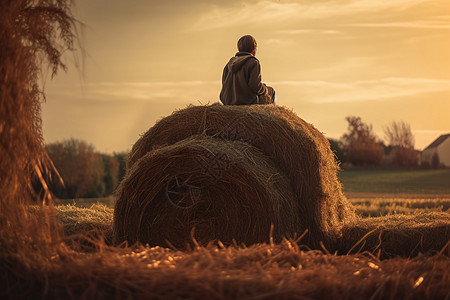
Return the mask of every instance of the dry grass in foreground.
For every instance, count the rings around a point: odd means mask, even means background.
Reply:
[[[344,229],[344,235],[340,245],[336,245],[345,255],[330,254],[328,250],[310,250],[299,243],[285,240],[279,244],[258,244],[247,247],[237,246],[223,247],[210,245],[186,251],[157,247],[144,247],[120,248],[110,247],[94,237],[103,235],[110,236],[113,209],[102,205],[94,205],[89,208],[81,208],[69,205],[57,207],[57,218],[64,226],[65,234],[77,251],[60,253],[52,257],[51,263],[42,269],[35,263],[27,267],[24,258],[19,259],[14,265],[16,278],[10,279],[17,287],[26,285],[26,289],[3,290],[9,295],[20,297],[30,292],[50,298],[119,299],[128,297],[137,298],[158,298],[179,299],[183,298],[234,299],[250,298],[269,299],[443,299],[450,297],[449,248],[445,241],[449,237],[450,215],[444,212],[424,213],[417,215],[393,215],[376,218],[361,218],[358,226]],[[438,248],[428,239],[432,234],[443,246]],[[419,236],[425,227],[429,230],[423,237]],[[426,255],[420,253],[424,246],[429,250]],[[387,260],[376,256],[396,256]],[[415,258],[403,258],[397,255],[411,256]],[[45,277],[40,277],[44,269]],[[442,231],[436,236],[433,232]]]
[[[368,252],[351,255],[335,255],[316,250],[306,250],[294,242],[286,240],[279,244],[258,244],[247,247],[232,246],[228,247],[198,247],[189,251],[179,251],[158,247],[143,247],[123,248],[109,247],[98,241],[96,251],[88,253],[61,248],[50,257],[43,257],[37,252],[28,257],[22,252],[6,252],[9,256],[0,278],[2,285],[0,297],[20,299],[26,297],[79,299],[218,299],[403,299],[444,299],[449,296],[450,272],[450,259],[442,253],[430,257],[421,255],[411,259],[398,257],[390,259],[380,260]],[[80,221],[93,219],[100,220],[105,213],[112,213],[100,207],[95,208],[78,210]]]

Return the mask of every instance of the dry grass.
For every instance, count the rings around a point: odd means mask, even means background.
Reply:
[[[350,200],[354,207],[357,214],[364,217],[375,217],[394,214],[402,214],[411,215],[426,212],[449,212],[450,206],[450,198],[409,198],[410,196],[407,198],[354,198]]]
[[[63,226],[65,235],[69,236],[77,234],[84,234],[94,230],[98,230],[105,233],[111,230],[112,224],[113,209],[109,207],[100,204],[96,204],[88,208],[79,208],[73,205],[62,205],[56,206],[57,215],[56,218]]]
[[[327,251],[334,253],[336,251],[341,254],[354,253],[365,251],[372,253],[380,258],[385,258],[398,256],[413,257],[421,253],[438,253],[444,249],[450,238],[450,214],[437,210],[433,212],[420,211],[415,214],[404,215],[400,214],[395,214],[379,217],[360,218],[356,225],[348,225],[344,227],[342,236],[335,245],[330,245]],[[57,206],[58,218],[63,223],[65,232],[76,236],[89,235],[93,232],[102,233],[109,238],[111,233],[113,210],[103,205],[94,205],[90,208],[79,208],[71,205],[67,206]],[[448,247],[442,254],[450,255]]]
[[[396,258],[381,261],[368,254],[338,256],[324,253],[320,251],[304,251],[296,243],[285,241],[277,245],[257,244],[246,248],[228,247],[224,248],[208,247],[200,247],[190,251],[176,251],[161,247],[149,248],[140,247],[123,249],[102,247],[96,252],[89,254],[63,252],[57,253],[44,263],[22,259],[10,259],[6,269],[13,274],[7,278],[11,284],[1,291],[6,292],[9,297],[19,298],[32,295],[51,298],[86,299],[161,298],[168,299],[240,299],[244,298],[283,299],[443,299],[449,295],[449,258],[441,256],[426,257],[422,256],[412,259]]]
[[[27,214],[23,205],[32,199],[36,201],[38,197],[34,193],[32,186],[33,181],[40,180],[41,185],[46,186],[42,174],[43,170],[51,165],[45,152],[42,141],[40,110],[40,101],[44,98],[38,86],[38,77],[42,62],[47,61],[54,74],[59,67],[64,67],[60,59],[62,51],[72,47],[73,36],[72,31],[73,19],[70,14],[69,1],[61,0],[46,1],[42,0],[13,0],[0,2],[0,156],[0,191],[1,195],[0,208],[2,215],[0,222],[1,229],[12,227],[35,231],[26,227],[38,227],[33,222],[24,220]],[[48,192],[43,198],[48,200]]]

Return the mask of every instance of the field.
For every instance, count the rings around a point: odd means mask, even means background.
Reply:
[[[340,178],[344,186],[345,194],[353,205],[360,220],[357,225],[347,227],[344,235],[340,240],[341,244],[330,245],[334,250],[339,249],[340,253],[347,252],[352,248],[347,245],[353,245],[360,239],[364,239],[364,245],[359,245],[359,251],[368,251],[375,253],[374,249],[383,250],[379,255],[383,257],[392,257],[397,255],[412,256],[428,249],[440,250],[449,239],[448,226],[449,222],[450,196],[450,169],[438,170],[348,170],[341,172]],[[115,197],[111,196],[106,198],[88,199],[62,200],[58,207],[60,220],[64,225],[66,235],[84,233],[99,230],[108,237],[110,233]],[[408,235],[411,242],[405,241],[405,249],[399,249],[396,241],[408,239]],[[379,245],[383,233],[383,247]],[[439,241],[434,240],[440,234]],[[417,242],[422,245],[417,248]]]
[[[450,169],[426,170],[356,170],[350,169],[341,171],[339,175],[340,179],[343,184],[344,193],[348,196],[352,198],[359,195],[370,194],[381,194],[395,196],[416,198],[425,197],[425,198],[446,197],[450,196]]]
[[[362,216],[370,216],[374,217],[398,213],[399,214],[414,214],[422,212],[444,212],[450,210],[450,169],[430,170],[357,170],[351,169],[342,171],[339,175],[345,194],[355,207],[357,213]],[[103,198],[66,199],[60,200],[60,204],[70,204],[82,208],[88,208],[97,203],[110,208],[114,208],[115,200],[114,196]]]
[[[353,170],[343,172],[341,176],[347,195],[361,217],[358,225],[345,228],[340,244],[324,246],[316,251],[304,246],[300,237],[297,242],[285,241],[280,244],[259,244],[247,247],[237,245],[229,247],[216,246],[198,247],[188,251],[153,247],[126,248],[122,250],[107,248],[101,243],[95,242],[96,233],[103,234],[108,242],[113,211],[114,198],[69,200],[76,205],[59,205],[57,218],[62,222],[67,239],[66,243],[78,251],[90,253],[74,264],[78,271],[66,270],[69,275],[56,280],[58,286],[70,286],[72,281],[90,282],[82,296],[113,295],[117,298],[131,296],[138,297],[234,299],[238,298],[261,299],[450,299],[450,268],[448,244],[450,219],[448,213],[450,202],[448,182],[449,170],[421,171],[369,171]],[[420,182],[424,185],[411,192],[408,187],[415,182]],[[439,178],[433,188],[426,186],[434,178]]]
[[[383,249],[382,257],[391,257],[397,255],[412,256],[422,251],[415,245],[410,245],[400,251],[395,244],[395,239],[403,239],[409,235],[412,243],[416,240],[423,246],[424,240],[423,236],[428,234],[428,245],[422,248],[424,252],[428,249],[441,250],[450,236],[448,232],[450,201],[450,169],[442,170],[347,170],[341,172],[340,177],[346,196],[353,205],[360,220],[356,226],[350,226],[346,228],[346,234],[340,239],[342,245],[331,245],[332,248],[346,252],[351,248],[343,245],[352,245],[362,238],[365,239],[366,246],[360,247],[360,251],[367,250],[373,252],[374,248]],[[109,238],[115,201],[114,195],[106,198],[60,200],[60,204],[57,208],[59,212],[58,216],[64,227],[66,235],[84,233],[99,230]],[[381,240],[381,233],[385,235],[384,248],[379,246],[379,242],[375,237]],[[440,241],[435,241],[437,233],[441,234]]]
[[[363,218],[374,217],[415,216],[427,213],[435,213],[450,212],[450,168],[440,170],[345,170],[340,173],[340,179],[343,185],[345,194],[353,205],[357,214]],[[65,226],[66,233],[71,234],[79,232],[85,232],[97,228],[107,231],[111,224],[115,200],[114,196],[103,198],[67,199],[59,200],[58,208],[61,213],[60,217]]]
[[[400,214],[415,214],[423,212],[438,211],[448,211],[450,208],[450,169],[430,170],[353,170],[351,169],[340,172],[339,176],[342,183],[344,192],[356,208],[357,213],[363,216],[380,216],[397,213]]]

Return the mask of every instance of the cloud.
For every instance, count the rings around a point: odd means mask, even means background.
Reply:
[[[247,2],[238,5],[228,6],[212,5],[210,9],[204,12],[199,16],[198,20],[191,28],[192,31],[200,31],[259,23],[282,23],[288,21],[292,21],[322,19],[328,19],[335,16],[358,15],[365,13],[371,13],[388,11],[403,10],[416,5],[428,1],[426,0],[391,0],[387,1],[373,0],[355,0],[343,2],[338,0],[305,4],[296,2],[274,2],[265,0],[254,4]]]
[[[355,24],[351,24],[351,26],[360,27],[383,28],[400,28],[423,29],[444,29],[442,30],[450,29],[450,21],[446,20],[441,21],[437,20],[433,21],[422,21],[400,22],[377,23],[367,23]]]
[[[86,100],[103,101],[142,101],[174,103],[192,103],[198,101],[217,101],[220,90],[220,81],[180,81],[178,82],[106,82],[90,83],[81,87],[76,85],[63,85],[53,88],[47,92],[49,99],[67,99],[72,100],[77,97],[81,97]]]
[[[339,35],[343,34],[343,32],[338,30],[334,30],[328,29],[329,30],[323,29],[294,29],[292,30],[281,30],[277,31],[278,34],[291,35],[311,34],[315,35],[319,34],[326,35]]]
[[[296,90],[301,94],[301,98],[306,99],[310,102],[319,103],[338,103],[383,100],[434,92],[446,91],[450,91],[450,80],[445,80],[421,78],[385,78],[377,80],[358,81],[347,83],[340,83],[324,81],[283,81],[270,83],[279,89],[290,90]]]
[[[79,86],[61,86],[48,91],[48,98],[74,100],[77,96],[85,99],[103,102],[114,101],[124,102],[129,101],[139,101],[161,103],[197,103],[217,102],[221,86],[220,81],[182,81],[180,82],[130,82],[114,83],[110,82],[92,83],[84,86],[82,92]],[[284,92],[288,91],[298,94],[309,102],[318,103],[331,103],[350,102],[382,100],[440,91],[450,91],[450,80],[445,80],[421,78],[383,78],[376,80],[355,81],[345,83],[325,81],[277,81],[267,83]]]
[[[434,130],[422,129],[418,129],[416,130],[412,130],[412,132],[416,134],[429,135],[438,136],[443,134],[447,134],[450,130]]]
[[[282,39],[269,38],[271,39],[264,40],[264,44],[268,45],[285,46],[290,46],[295,44],[296,43],[292,40]]]
[[[217,5],[213,5],[211,9],[200,16],[198,21],[192,26],[191,30],[198,31],[235,26],[235,25],[276,21],[282,21],[288,18],[292,17],[293,12],[298,11],[298,4],[294,3],[276,3],[269,1],[262,1],[258,3],[252,4],[247,2],[231,7],[226,7]]]

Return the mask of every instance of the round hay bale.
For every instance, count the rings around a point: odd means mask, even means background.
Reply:
[[[115,244],[125,241],[132,244],[138,242],[164,246],[172,245],[178,248],[184,248],[191,238],[204,245],[211,241],[220,241],[225,244],[230,244],[234,240],[239,243],[250,244],[269,241],[272,224],[274,240],[279,241],[284,237],[294,237],[296,233],[301,233],[297,203],[294,199],[289,181],[284,174],[277,169],[273,162],[258,149],[244,142],[223,140],[204,136],[192,136],[174,144],[152,150],[139,159],[130,169],[118,189],[118,198],[114,212],[113,231]]]
[[[346,223],[352,223],[356,220],[354,210],[343,194],[340,183],[337,177],[338,167],[336,163],[328,141],[319,131],[310,124],[301,119],[292,111],[279,106],[269,105],[235,106],[226,106],[214,104],[209,106],[191,106],[175,112],[171,115],[162,119],[151,128],[135,143],[128,158],[127,165],[129,169],[143,156],[148,152],[163,145],[170,145],[194,135],[202,134],[225,140],[239,140],[250,144],[259,149],[274,162],[277,167],[289,178],[293,193],[298,205],[301,226],[303,230],[308,229],[310,233],[307,241],[310,245],[317,246],[321,240],[325,242],[334,241],[340,237],[342,226]]]

